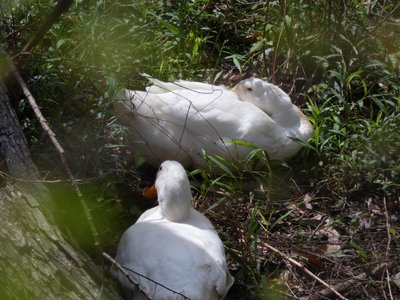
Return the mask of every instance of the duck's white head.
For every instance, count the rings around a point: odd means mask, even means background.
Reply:
[[[155,185],[157,192],[158,200],[162,214],[165,218],[171,221],[179,221],[183,220],[189,216],[192,205],[192,197],[188,177],[184,168],[178,161],[164,161],[160,166],[156,178]]]
[[[270,117],[274,118],[274,115],[281,113],[283,111],[287,111],[293,107],[290,97],[282,90],[278,87],[272,84],[260,79],[254,77],[250,77],[250,78],[243,80],[236,85],[232,90],[238,94],[239,98],[243,101],[249,102],[255,105],[267,113]]]

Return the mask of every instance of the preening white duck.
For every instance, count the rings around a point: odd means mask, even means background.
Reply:
[[[228,271],[223,244],[213,226],[207,218],[193,208],[191,203],[192,199],[189,181],[185,171],[181,164],[175,161],[165,161],[161,165],[157,174],[155,185],[157,193],[159,205],[143,213],[134,225],[129,228],[122,236],[117,250],[116,261],[124,267],[139,273],[180,294],[175,294],[169,290],[144,278],[140,278],[134,273],[129,273],[136,280],[153,299],[183,299],[181,295],[194,300],[210,300],[223,299],[235,280]],[[130,299],[145,299],[142,294],[119,272],[118,278]]]
[[[134,129],[133,136],[134,148],[143,155],[150,164],[157,165],[162,161],[172,159],[179,161],[186,167],[202,167],[205,163],[202,152],[203,149],[209,154],[216,154],[226,159],[244,159],[252,149],[234,142],[236,140],[244,141],[263,149],[268,153],[271,159],[284,160],[294,156],[302,146],[297,140],[306,141],[313,133],[312,126],[300,109],[292,103],[290,97],[277,86],[257,78],[251,77],[240,82],[232,89],[222,86],[182,80],[170,83],[147,77],[153,83],[145,91],[125,90],[118,94],[115,107],[117,115],[123,123]]]

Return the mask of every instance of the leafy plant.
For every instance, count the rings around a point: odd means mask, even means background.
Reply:
[[[2,1],[0,11],[2,43],[19,64],[32,92],[66,152],[74,174],[83,180],[85,193],[93,210],[118,227],[131,224],[138,213],[138,205],[130,200],[138,198],[139,189],[151,181],[149,173],[138,173],[131,162],[132,152],[123,142],[122,135],[127,129],[115,124],[109,99],[122,87],[143,88],[146,83],[138,72],[145,72],[165,80],[180,78],[211,82],[233,69],[242,74],[249,71],[280,85],[308,115],[315,131],[313,138],[304,144],[304,149],[289,162],[272,162],[262,150],[242,141],[232,141],[239,147],[249,147],[250,153],[244,161],[226,160],[208,153],[204,154],[208,166],[190,173],[196,188],[195,203],[216,225],[227,246],[236,279],[233,297],[245,299],[268,297],[271,289],[297,297],[320,293],[320,287],[264,249],[262,244],[269,242],[297,256],[317,269],[319,276],[329,281],[334,273],[336,281],[347,281],[351,270],[359,270],[359,259],[352,259],[349,255],[333,258],[318,252],[317,264],[313,265],[305,252],[316,252],[313,236],[326,218],[331,220],[341,234],[342,253],[354,253],[366,263],[379,264],[382,257],[389,261],[398,261],[399,233],[395,217],[399,194],[400,137],[398,131],[400,98],[399,65],[400,31],[397,1],[312,1],[308,0],[266,1],[106,1],[75,1],[72,10],[65,14],[28,58],[18,53],[54,5],[48,1],[38,0],[33,4],[28,1]],[[64,171],[59,169],[58,158],[47,139],[38,128],[30,108],[16,91],[16,107],[38,165],[53,178],[63,178]],[[368,289],[368,296],[357,289],[346,292],[349,298],[379,298],[390,279]],[[366,238],[373,228],[385,228],[387,215],[392,246],[386,249],[387,235],[374,232]],[[291,289],[281,289],[275,278],[285,277],[284,285]],[[124,225],[110,219],[124,214]],[[107,226],[104,231],[104,237],[113,236]],[[395,296],[400,293],[392,287]],[[365,218],[355,220],[354,215]],[[67,214],[65,206],[61,212]]]

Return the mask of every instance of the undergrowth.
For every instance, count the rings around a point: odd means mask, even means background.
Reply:
[[[286,1],[75,1],[73,7],[50,31],[39,46],[27,57],[18,53],[51,9],[49,1],[6,1],[0,5],[2,44],[24,71],[23,75],[66,152],[75,176],[83,180],[84,190],[103,236],[103,247],[112,253],[122,232],[148,205],[141,202],[140,190],[151,182],[152,173],[134,168],[133,154],[121,138],[130,130],[115,123],[110,106],[110,98],[117,87],[143,88],[147,82],[138,74],[143,71],[166,81],[179,78],[213,82],[216,78],[230,85],[232,73],[240,77],[253,73],[282,87],[306,113],[316,131],[296,157],[287,162],[270,161],[267,154],[255,147],[245,162],[232,162],[204,153],[210,168],[191,171],[196,207],[212,220],[224,241],[236,282],[228,299],[331,298],[329,291],[281,256],[267,248],[268,243],[301,263],[350,299],[393,297],[400,296],[400,283],[394,277],[400,273],[397,263],[400,259],[399,219],[400,151],[399,116],[400,94],[399,68],[400,64],[400,9],[397,1],[316,1],[310,0]],[[48,179],[65,177],[55,152],[34,119],[30,108],[15,90],[15,106],[37,163]],[[65,186],[53,186],[52,190],[61,203],[60,218],[66,233],[91,252],[89,243],[77,233],[79,227],[65,203]]]

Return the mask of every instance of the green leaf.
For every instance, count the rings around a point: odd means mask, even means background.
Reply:
[[[105,143],[104,148],[109,148],[107,149],[112,148],[125,148],[129,146],[122,144],[106,144]]]
[[[159,17],[159,22],[170,32],[177,35],[182,38],[185,38],[185,36],[178,27],[175,26],[170,23],[167,22],[160,18]]]
[[[361,70],[359,70],[351,74],[346,78],[345,83],[347,88],[349,87],[353,79],[356,78],[360,77],[360,75],[364,72]]]
[[[213,156],[208,155],[207,158],[216,166],[222,170],[226,173],[229,174],[232,178],[236,178],[235,177],[231,170],[220,161]]]
[[[246,159],[246,165],[247,163],[252,161],[260,156],[264,156],[264,154],[265,154],[263,149],[256,149],[252,150],[247,156]]]
[[[62,45],[63,45],[68,41],[65,39],[60,39],[56,44],[56,49],[60,49]]]
[[[240,63],[236,56],[234,56],[232,57],[233,61],[233,62],[236,67],[239,71],[241,74],[242,72],[242,68]]]
[[[249,148],[258,149],[258,147],[252,143],[245,141],[241,140],[237,140],[235,139],[233,140],[229,140],[229,142],[235,145],[237,145],[244,146]]]
[[[258,210],[258,214],[261,218],[265,225],[268,225],[269,223],[266,219],[265,217],[259,209]]]
[[[265,43],[265,39],[262,39],[260,40],[253,44],[253,45],[249,51],[249,53],[257,52],[261,50],[264,47]]]
[[[290,210],[286,213],[278,218],[275,222],[271,224],[270,229],[271,230],[273,230],[271,229],[282,222],[280,221],[282,221],[287,217],[293,212],[293,209]]]

